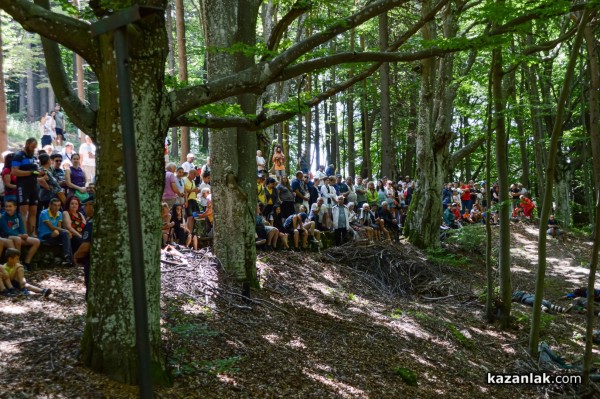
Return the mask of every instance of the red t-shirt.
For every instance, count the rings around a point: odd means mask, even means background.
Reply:
[[[469,185],[463,185],[460,187],[463,192],[461,196],[461,200],[466,201],[471,200],[470,187]]]
[[[10,177],[11,184],[15,185],[15,187],[17,183],[17,179],[15,175],[11,175],[11,171],[12,170],[7,167],[6,167],[2,170],[1,175],[2,179],[4,179],[4,176],[8,174]],[[5,187],[5,195],[17,195],[17,189],[10,189],[7,187]]]

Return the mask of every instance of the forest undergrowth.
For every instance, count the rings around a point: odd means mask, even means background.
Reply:
[[[449,240],[444,249],[423,253],[405,242],[364,247],[348,245],[318,253],[259,252],[258,268],[262,289],[244,297],[240,288],[227,276],[208,250],[186,256],[187,265],[174,261],[162,265],[162,322],[167,364],[174,378],[174,386],[155,388],[157,398],[396,398],[400,397],[503,398],[573,397],[576,386],[502,386],[486,384],[486,372],[526,372],[538,370],[538,362],[526,354],[531,308],[513,303],[513,328],[505,332],[484,321],[485,279],[484,228],[474,227]],[[4,379],[0,398],[136,398],[137,388],[120,384],[85,369],[78,357],[84,319],[83,278],[79,269],[48,269],[30,273],[31,282],[54,289],[55,294],[48,299],[28,298],[0,299],[0,372]],[[570,235],[565,242],[549,240],[546,299],[561,305],[569,303],[558,298],[585,283],[591,240]],[[569,364],[578,364],[583,352],[584,315],[576,314],[542,315],[542,340]],[[536,226],[515,224],[512,229],[512,280],[514,289],[533,291],[535,282]]]

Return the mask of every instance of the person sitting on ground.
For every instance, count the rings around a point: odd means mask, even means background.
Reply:
[[[2,266],[0,268],[0,295],[8,297],[13,297],[18,295],[18,291],[14,287],[12,283],[9,275]]]
[[[30,270],[30,264],[40,245],[40,241],[36,238],[30,236],[26,234],[25,225],[23,220],[17,212],[17,206],[16,201],[11,199],[12,200],[5,201],[5,212],[0,218],[0,248],[0,254],[3,248],[15,248],[20,250],[22,246],[26,246],[30,247],[28,251],[27,256],[23,264],[27,270]]]
[[[535,204],[528,198],[524,195],[520,196],[521,203],[520,201],[520,206],[523,210],[523,214],[525,218],[530,219],[532,219],[532,214],[535,207]]]
[[[307,217],[303,222],[303,227],[308,233],[309,240],[313,243],[320,243],[320,237],[321,233],[316,227],[316,223]],[[308,215],[308,210],[306,206],[302,204],[299,209],[301,213]]]
[[[279,237],[279,233],[278,229],[270,225],[263,215],[265,205],[261,203],[257,203],[255,220],[256,228],[256,232],[259,238],[267,240],[265,249],[269,250],[273,250],[277,248],[277,241]]]
[[[471,210],[471,212],[470,217],[474,224],[475,223],[480,223],[482,220],[483,208],[481,204],[479,199],[476,199]]]
[[[206,206],[203,212],[197,215],[199,219],[206,219],[207,223],[206,230],[208,237],[212,237],[214,232],[212,228],[213,226],[213,216],[212,197],[210,189],[206,188],[202,188],[200,192],[200,197],[201,195],[202,202],[206,201]]]
[[[171,220],[171,216],[170,209],[168,203],[163,202],[161,206],[161,213],[162,225],[161,229],[162,233],[162,246],[163,248],[170,243],[172,238],[171,233],[175,223]]]
[[[278,205],[273,206],[273,210],[268,219],[270,225],[276,228],[279,232],[279,239],[281,240],[282,244],[284,250],[288,250],[290,249],[289,245],[288,236],[284,229],[283,224],[285,220],[281,211],[281,207]]]
[[[29,295],[31,291],[40,294],[45,297],[49,296],[52,292],[52,290],[48,288],[43,289],[30,284],[26,281],[24,273],[25,273],[24,267],[19,263],[20,251],[14,248],[11,248],[6,251],[6,264],[2,266],[2,267],[9,277],[13,286],[21,291],[22,295]]]
[[[73,255],[74,262],[78,265],[83,266],[84,272],[84,281],[86,289],[85,297],[87,301],[88,294],[90,265],[90,257],[92,234],[94,210],[95,199],[93,195],[90,195],[83,203],[84,207],[84,211],[87,217],[85,227],[82,236],[82,243]]]
[[[344,204],[345,196],[341,195],[337,199],[337,203],[332,209],[333,224],[335,241],[336,246],[339,246],[343,244],[347,241],[347,235],[350,230],[350,217],[348,208]]]
[[[465,208],[464,212],[465,213],[461,215],[461,219],[462,223],[467,224],[474,224],[474,222],[471,218],[471,213],[467,210]]]
[[[84,215],[79,211],[81,207],[81,201],[76,196],[71,196],[67,201],[67,208],[63,213],[63,224],[66,230],[68,230],[71,234],[71,246],[73,251],[75,253],[83,241],[82,236],[86,222]]]
[[[579,287],[574,290],[570,293],[569,293],[562,297],[562,299],[571,299],[580,297],[585,298],[587,298],[587,287]],[[600,289],[594,289],[594,301],[596,302],[600,302]]]
[[[529,306],[533,306],[535,299],[535,295],[531,293],[524,291],[514,291],[512,295],[512,302],[519,302]],[[555,305],[550,302],[546,300],[542,300],[542,311],[546,312],[569,313],[572,309],[572,305],[567,307],[563,307]]]
[[[348,206],[349,214],[349,221],[350,227],[354,233],[355,240],[362,238],[367,238],[368,240],[372,240],[370,234],[367,230],[367,226],[362,226],[359,221],[359,216],[355,210],[355,203],[349,202]]]
[[[194,250],[198,250],[198,243],[197,236],[192,234],[189,230],[186,222],[183,210],[183,206],[179,204],[175,204],[172,209],[171,216],[171,220],[173,224],[173,235],[176,240],[180,245],[184,245],[186,247],[190,247],[192,244]]]
[[[516,205],[518,206],[514,207],[512,212],[511,219],[514,221],[521,221],[524,217],[523,209],[519,206],[521,205]]]
[[[563,235],[563,231],[560,228],[559,222],[555,219],[555,215],[550,215],[549,218],[547,225],[547,235],[551,235],[552,237],[557,238],[561,237]]]
[[[64,206],[66,202],[66,197],[59,183],[54,176],[51,169],[51,157],[47,154],[42,154],[38,157],[41,169],[45,172],[44,176],[39,179],[40,187],[38,212],[47,208],[51,199],[55,197],[59,198]]]
[[[450,203],[444,213],[444,224],[448,227],[452,228],[453,229],[458,229],[461,227],[459,222],[456,221],[455,213],[453,212],[453,208],[456,207],[456,203]]]
[[[385,222],[383,218],[381,216],[381,212],[376,203],[371,209],[372,214],[375,216],[375,223],[379,226],[379,230],[382,234],[382,239],[384,238],[389,241],[391,239],[389,231],[385,228]]]

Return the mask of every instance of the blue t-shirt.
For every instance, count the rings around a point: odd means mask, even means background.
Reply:
[[[39,169],[37,159],[33,155],[29,155],[23,151],[19,151],[15,155],[11,164],[11,167],[17,167],[21,170],[26,171],[35,171]],[[25,182],[33,182],[37,183],[37,175],[32,174],[32,175],[20,177],[17,177],[17,184]]]
[[[298,190],[299,190],[302,196],[295,195],[295,203],[302,203],[303,201],[303,196],[305,195],[305,191],[304,191],[300,181],[296,178],[294,178],[291,183],[291,188],[294,193]]]
[[[0,219],[0,231],[3,236],[17,236],[21,234],[25,234],[25,230],[23,221],[20,215],[16,212],[12,217],[5,212]]]
[[[62,213],[59,211],[54,217],[50,215],[49,209],[46,209],[41,212],[39,219],[38,228],[40,238],[44,238],[45,236],[50,235],[52,231],[44,222],[49,221],[55,227],[59,227],[62,222]]]
[[[290,230],[293,228],[293,217],[296,215],[291,215],[287,217],[284,222],[283,225],[284,228]]]

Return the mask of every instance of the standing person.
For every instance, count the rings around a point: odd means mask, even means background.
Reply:
[[[95,181],[96,167],[96,146],[94,145],[90,136],[86,135],[85,138],[85,143],[81,145],[79,150],[79,154],[81,158],[81,164],[85,173],[87,184],[91,183]]]
[[[332,209],[336,202],[337,195],[335,189],[331,184],[335,182],[335,178],[324,178],[324,184],[321,188],[321,195],[324,200],[324,205],[327,211],[324,216],[322,222],[323,226],[327,229],[332,229]]]
[[[186,157],[186,162],[182,163],[181,167],[183,168],[184,172],[185,173],[189,173],[190,169],[197,169],[195,165],[194,166],[195,155],[192,153],[188,153]]]
[[[280,205],[280,203],[277,190],[275,189],[276,185],[276,180],[270,177],[266,180],[265,193],[265,201],[264,216],[267,217],[272,212],[274,205]]]
[[[335,168],[334,164],[331,164],[326,168],[325,173],[327,177],[330,177],[335,175],[336,168]]]
[[[471,188],[466,182],[462,182],[460,186],[460,190],[462,190],[462,192],[460,192],[461,196],[461,205],[462,203],[461,209],[466,210],[470,212],[472,206],[471,199]]]
[[[60,105],[57,102],[54,109],[54,118],[55,126],[56,140],[57,146],[62,147],[65,136],[64,137],[65,131],[64,115],[61,111]]]
[[[4,166],[2,170],[1,174],[5,189],[4,200],[5,202],[10,200],[17,201],[17,180],[16,176],[11,173],[11,167],[13,159],[15,154],[11,152],[4,156]]]
[[[40,121],[41,143],[42,147],[48,145],[52,145],[53,137],[56,133],[55,130],[55,126],[53,117],[47,112],[42,117]]]
[[[272,160],[273,161],[275,174],[278,180],[281,180],[281,176],[285,175],[285,155],[283,154],[281,145],[278,144],[275,148]]]
[[[177,184],[177,179],[175,173],[176,169],[176,165],[173,163],[168,163],[165,169],[165,181],[163,190],[162,201],[167,203],[170,210],[176,202],[178,197],[183,197],[184,195],[183,191],[179,191]]]
[[[307,203],[310,197],[309,194],[305,188],[303,181],[304,175],[302,171],[297,171],[295,177],[292,181],[291,185],[291,189],[294,194],[294,202],[295,214],[300,212],[299,207],[306,201]],[[285,213],[286,209],[282,209],[282,212]]]
[[[367,194],[366,196],[367,191],[365,186],[363,184],[363,180],[360,176],[356,178],[356,185],[354,186],[356,194],[356,207],[362,211],[363,205],[368,202],[367,201]]]
[[[297,197],[292,193],[292,189],[290,186],[289,180],[287,176],[282,176],[281,182],[276,186],[276,188],[280,202],[281,212],[284,219],[291,215],[298,212],[295,208],[295,202]]]
[[[50,156],[47,154],[41,154],[39,157],[40,168],[45,172],[45,175],[39,179],[40,185],[38,209],[46,209],[48,206],[51,199],[55,197],[59,198],[62,204],[65,205],[66,198],[59,183],[52,174]]]
[[[211,173],[211,158],[209,157],[207,157],[206,162],[202,167],[200,172],[200,176],[207,172]]]
[[[337,199],[337,203],[332,209],[333,224],[335,241],[337,247],[345,243],[347,234],[350,229],[350,214],[348,208],[344,204],[344,200],[347,198],[341,195]]]
[[[327,176],[327,174],[325,172],[325,166],[323,165],[319,165],[319,168],[315,174],[315,178],[317,178],[321,181],[320,182],[319,186],[322,186],[324,184],[324,180]]]
[[[11,173],[17,177],[17,192],[19,208],[19,212],[26,224],[26,230],[27,234],[36,237],[35,230],[37,210],[39,199],[39,187],[38,178],[45,175],[45,171],[39,171],[39,167],[37,160],[34,156],[35,149],[37,148],[37,140],[34,138],[30,138],[26,141],[24,149],[18,152],[13,159],[11,166]]]
[[[197,173],[197,169],[190,169],[188,176],[184,178],[185,198],[184,207],[186,211],[187,223],[187,227],[190,232],[193,232],[195,221],[195,219],[200,211],[197,200],[197,195],[200,191],[200,189],[196,187],[194,179],[195,180]],[[170,204],[170,209],[172,209],[174,204]]]
[[[262,154],[261,150],[257,150],[256,157],[257,169],[257,173],[261,173],[262,172],[264,173],[266,166],[266,161]]]
[[[181,194],[185,191],[184,172],[184,168],[180,166],[181,167],[177,167],[175,177],[177,189],[178,189]],[[182,205],[186,202],[183,196],[178,196],[176,200],[176,204]]]
[[[74,145],[70,142],[66,142],[64,147],[60,152],[63,161],[69,164],[69,166],[72,166],[72,162],[71,160],[72,156],[74,153]]]
[[[348,188],[348,195],[346,198],[347,204],[351,203],[356,204],[358,198],[354,184],[354,179],[351,177],[347,177],[346,180],[346,185]]]

